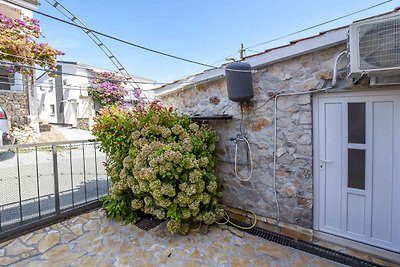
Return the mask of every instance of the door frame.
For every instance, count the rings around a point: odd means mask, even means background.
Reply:
[[[320,223],[319,219],[320,205],[320,187],[319,154],[319,150],[320,146],[319,141],[320,137],[319,132],[319,104],[322,98],[330,98],[357,97],[363,96],[367,97],[376,96],[400,95],[400,86],[395,86],[388,88],[383,87],[375,88],[366,88],[358,90],[352,90],[328,93],[318,93],[313,95],[312,102],[313,124],[312,128],[313,134],[313,196],[314,199],[313,204],[313,229],[316,231],[320,231]],[[331,234],[323,233],[327,235],[331,235]],[[340,236],[332,234],[332,236]],[[345,239],[347,237],[339,237]]]

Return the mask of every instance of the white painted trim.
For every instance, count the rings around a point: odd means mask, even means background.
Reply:
[[[352,90],[334,91],[328,94],[324,93],[318,93],[313,96],[313,101],[312,105],[313,111],[313,170],[313,194],[314,198],[313,215],[313,228],[315,232],[322,233],[319,219],[320,219],[319,212],[320,191],[319,189],[320,183],[319,160],[319,117],[320,113],[319,106],[321,99],[325,99],[330,98],[330,99],[341,98],[351,99],[352,98],[369,97],[399,96],[400,92],[400,86],[394,86],[392,87],[383,87],[379,89],[373,88],[361,88],[358,90]],[[396,255],[400,256],[400,253],[393,252],[382,248],[377,248],[371,245],[364,244],[362,240],[358,241],[348,239],[344,237],[336,237],[361,246],[371,247],[376,249],[379,251],[384,251]],[[333,234],[323,233],[325,236],[334,236]],[[353,189],[356,193],[358,191]],[[399,260],[400,264],[400,257]]]
[[[294,44],[290,45],[286,47],[278,48],[262,54],[247,58],[244,60],[256,69],[266,65],[272,64],[281,61],[313,52],[319,50],[335,46],[345,42],[347,39],[348,27],[330,31],[322,35],[308,39],[301,40]]]
[[[312,127],[313,131],[313,230],[319,230],[319,202],[316,200],[319,200],[319,142],[319,107],[318,109],[319,103],[319,99],[318,95],[313,95],[312,100],[312,107],[313,123]]]
[[[400,254],[379,248],[369,245],[348,239],[334,235],[318,231],[314,231],[314,238],[320,239],[320,240],[335,244],[346,247],[352,249],[358,250],[366,253],[378,256],[378,257],[390,260],[400,264]]]
[[[373,96],[383,96],[396,94],[397,95],[400,93],[392,93],[395,91],[400,91],[400,86],[391,86],[386,88],[385,87],[373,88],[369,87],[354,89],[346,89],[338,91],[333,91],[328,93],[324,93],[324,92],[314,94],[314,97],[319,98],[327,98],[348,97]]]
[[[224,70],[222,69],[215,69],[207,71],[206,71],[202,73],[195,76],[189,77],[176,83],[170,85],[166,85],[162,87],[153,89],[155,96],[158,97],[164,96],[188,89],[194,87],[203,83],[214,81],[224,77]]]

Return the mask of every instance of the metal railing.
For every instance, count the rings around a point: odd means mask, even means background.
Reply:
[[[100,151],[100,145],[94,140],[84,140],[82,141],[58,142],[22,145],[0,146],[0,242],[26,231],[32,230],[77,214],[89,209],[100,206],[99,198],[109,193],[109,180],[103,163],[107,160],[106,154]]]

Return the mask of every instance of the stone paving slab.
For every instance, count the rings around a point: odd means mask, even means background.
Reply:
[[[199,266],[302,266],[344,266],[337,263],[256,237],[226,226],[220,226],[203,227],[198,231],[185,236],[167,234],[165,222],[147,232],[133,225],[128,225],[106,218],[103,210],[96,210],[0,244],[0,266],[19,266],[23,267],[44,266],[184,266],[192,267]]]

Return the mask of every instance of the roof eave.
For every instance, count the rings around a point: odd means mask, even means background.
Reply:
[[[74,61],[63,61],[61,60],[56,63],[61,64],[74,65],[78,68],[85,69],[85,70],[94,71],[109,72],[118,73],[118,71],[107,69],[86,64]],[[158,81],[156,80],[147,78],[139,76],[133,75],[131,75],[132,80],[133,79],[137,79],[141,81],[144,81],[152,83],[156,83]]]
[[[245,58],[245,61],[251,65],[253,69],[257,69],[281,61],[296,57],[316,51],[329,48],[346,42],[348,31],[348,27],[343,27],[325,32],[312,38],[303,39],[289,45],[287,45]],[[225,74],[223,69],[219,68],[217,69],[211,69],[190,77],[185,78],[168,85],[153,89],[156,97],[169,95],[192,87],[199,84],[222,78]]]
[[[305,39],[297,42],[291,45],[283,47],[279,49],[275,49],[259,55],[257,56],[251,56],[246,58],[245,61],[251,65],[253,69],[259,68],[295,57],[314,52],[320,50],[325,49],[345,43],[347,39],[348,29],[350,28],[346,27],[334,31],[330,31],[323,34],[314,38]]]
[[[33,9],[36,10],[40,4],[38,1],[34,0],[25,0],[21,1],[15,0],[8,0],[9,3],[14,4],[18,6],[21,6],[29,9]]]

